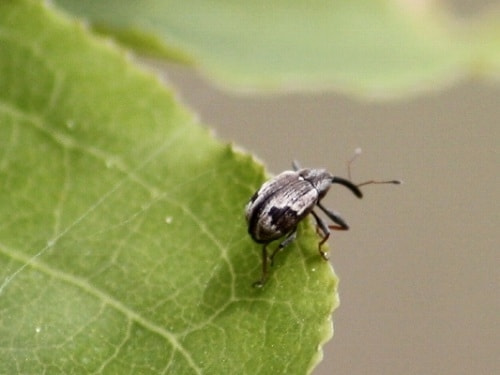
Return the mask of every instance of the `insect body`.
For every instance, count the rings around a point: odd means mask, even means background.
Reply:
[[[371,183],[399,183],[399,181],[386,181],[380,182],[370,181],[357,185],[346,179],[334,176],[323,169],[301,169],[294,163],[294,171],[285,171],[263,184],[257,192],[252,196],[245,209],[248,231],[254,241],[263,244],[262,253],[262,274],[261,279],[255,282],[254,286],[259,287],[263,286],[268,276],[268,261],[272,265],[275,255],[295,239],[298,223],[309,214],[312,214],[317,224],[317,232],[322,237],[317,247],[322,258],[328,260],[327,255],[321,248],[330,236],[330,229],[337,230],[345,230],[350,229],[345,221],[334,211],[330,210],[322,205],[321,201],[329,190],[332,184],[339,184],[344,186],[359,198],[363,198],[359,186]],[[268,258],[267,245],[271,242],[280,238],[284,238]],[[317,206],[335,225],[327,225],[314,210]]]

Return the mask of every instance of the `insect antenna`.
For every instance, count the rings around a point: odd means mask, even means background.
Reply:
[[[359,187],[371,184],[400,184],[404,183],[400,180],[387,180],[383,181],[373,180],[369,180],[355,185],[358,187]]]
[[[351,165],[359,156],[362,152],[362,149],[358,147],[358,148],[355,149],[354,154],[347,162],[347,167],[348,179],[351,180],[352,180],[351,173]]]
[[[356,184],[354,185],[359,188],[359,187],[371,184],[402,184],[402,180],[369,180],[364,182]],[[351,165],[359,156],[362,152],[362,149],[358,147],[355,150],[353,157],[347,161],[347,165],[348,179],[351,180]]]
[[[342,185],[346,187],[355,195],[359,198],[362,198],[363,195],[361,191],[358,186],[350,181],[340,177],[334,176],[333,176],[331,181],[332,185],[333,183],[337,183]]]

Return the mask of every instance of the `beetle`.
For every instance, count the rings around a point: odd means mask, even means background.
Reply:
[[[328,239],[330,235],[330,230],[349,230],[348,224],[340,217],[338,213],[323,206],[321,202],[333,184],[340,184],[347,188],[359,199],[363,196],[360,187],[364,185],[385,183],[400,184],[399,180],[383,181],[376,181],[372,180],[356,184],[347,179],[334,176],[324,169],[316,169],[300,168],[297,162],[292,162],[293,170],[285,171],[265,182],[254,194],[245,207],[245,215],[248,226],[248,233],[254,241],[262,245],[262,277],[253,284],[254,287],[262,287],[266,282],[268,275],[268,262],[272,266],[275,256],[295,239],[298,223],[311,213],[317,224],[317,232],[320,237],[318,244],[319,255],[325,260],[329,260],[327,254],[322,250],[322,246]],[[328,226],[315,211],[316,206],[335,224]],[[269,257],[267,247],[270,243],[283,237],[283,239]]]

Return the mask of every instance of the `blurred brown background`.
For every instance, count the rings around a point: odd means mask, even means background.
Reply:
[[[395,101],[379,102],[364,101],[336,94],[294,94],[263,97],[239,95],[218,90],[190,70],[172,66],[166,68],[166,79],[181,92],[181,100],[199,114],[202,122],[213,127],[221,141],[232,142],[257,155],[274,174],[289,168],[291,160],[299,159],[303,166],[327,168],[335,174],[346,176],[345,163],[358,145],[364,151],[353,167],[353,180],[358,181],[373,178],[402,178],[406,183],[401,186],[372,186],[364,188],[365,198],[360,202],[342,189],[335,189],[327,198],[327,205],[339,211],[351,226],[350,232],[335,233],[330,242],[332,264],[340,278],[340,306],[334,314],[334,338],[325,347],[324,359],[314,374],[500,374],[500,261],[499,179],[500,113],[500,87],[488,83],[466,82],[445,89]],[[473,12],[472,3],[463,2],[455,8],[462,13]]]

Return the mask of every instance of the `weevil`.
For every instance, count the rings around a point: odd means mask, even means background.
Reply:
[[[340,184],[347,188],[358,198],[364,197],[359,187],[364,185],[385,183],[400,184],[399,180],[381,181],[370,180],[356,185],[348,179],[334,176],[324,169],[314,169],[300,168],[297,162],[293,162],[293,170],[283,172],[267,181],[256,191],[247,204],[245,210],[245,215],[248,226],[248,232],[254,241],[262,245],[262,277],[254,283],[254,287],[262,287],[266,282],[268,275],[268,263],[272,266],[275,256],[295,239],[299,222],[311,213],[316,222],[319,237],[318,250],[322,259],[328,260],[327,254],[322,250],[322,246],[328,239],[330,235],[330,230],[348,230],[349,226],[338,213],[323,206],[321,202],[333,184]],[[267,247],[271,242],[283,238],[283,239],[272,253],[268,256]],[[335,224],[327,225],[315,210],[317,207]]]

